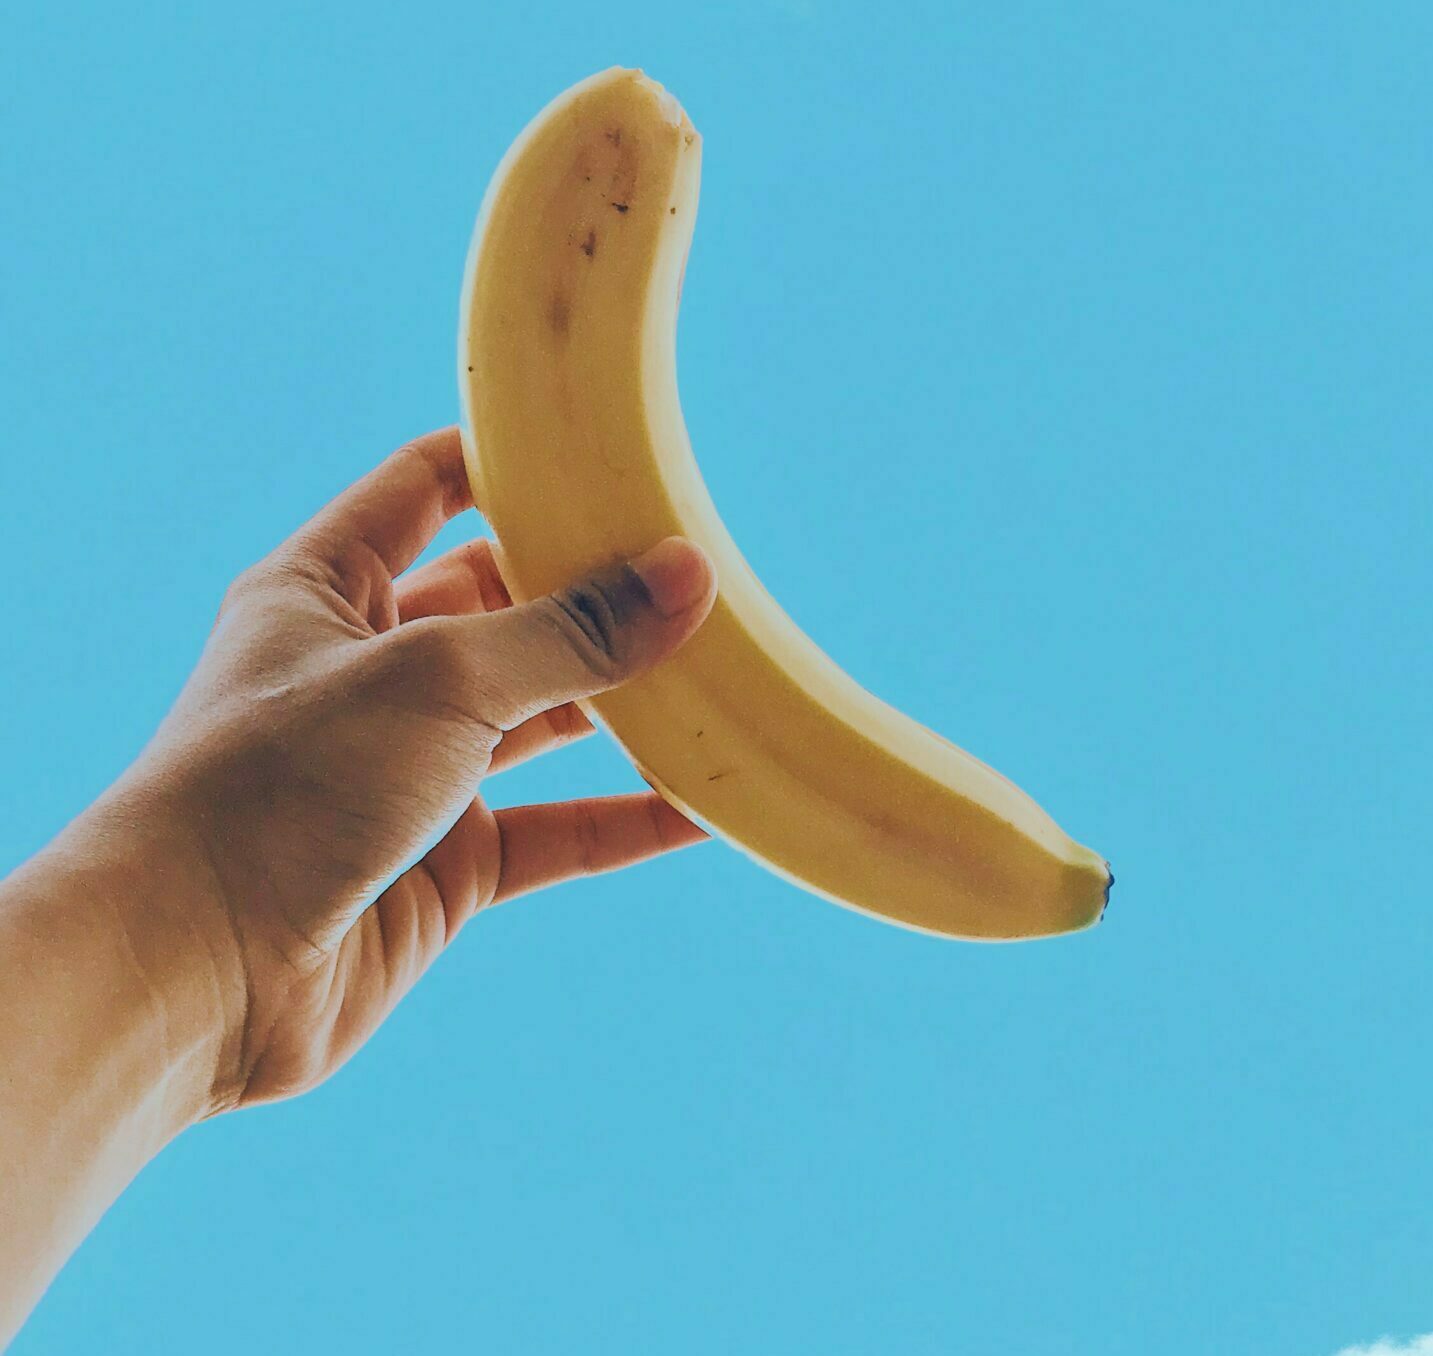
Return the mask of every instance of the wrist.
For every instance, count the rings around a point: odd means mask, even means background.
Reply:
[[[14,878],[27,920],[25,941],[37,964],[46,967],[84,1025],[74,1024],[73,1067],[116,1092],[118,1102],[142,1103],[150,1133],[163,1141],[230,1103],[227,1070],[237,1069],[246,991],[241,962],[203,850],[170,796],[131,773],[74,821]]]
[[[233,1010],[245,989],[212,922],[201,869],[179,822],[160,811],[161,798],[118,789],[110,792],[0,886],[0,1221],[0,1346],[12,1334],[60,1265],[124,1187],[171,1138],[224,1103],[217,1075],[233,1046]]]

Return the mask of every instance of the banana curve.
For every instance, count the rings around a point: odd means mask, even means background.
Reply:
[[[576,85],[544,109],[513,144],[485,194],[465,273],[458,354],[465,451],[476,498],[503,546],[505,574],[515,599],[539,596],[602,564],[636,554],[663,536],[678,532],[703,544],[716,564],[720,592],[707,623],[679,653],[648,675],[583,704],[657,789],[683,811],[783,877],[823,897],[920,931],[967,938],[1010,939],[1073,931],[1099,920],[1111,877],[1102,858],[1071,840],[1034,800],[987,765],[862,689],[795,625],[763,587],[722,524],[693,457],[676,390],[676,308],[696,215],[702,141],[673,97],[639,72],[613,68]]]

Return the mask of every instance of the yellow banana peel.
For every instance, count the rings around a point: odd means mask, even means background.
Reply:
[[[1081,930],[1101,918],[1112,877],[1104,859],[1071,839],[1031,798],[991,768],[864,690],[797,628],[762,586],[722,524],[693,457],[678,398],[675,345],[678,299],[697,209],[702,140],[674,97],[639,71],[613,67],[581,82],[550,103],[518,137],[494,175],[479,213],[462,290],[459,355],[464,447],[475,500],[501,542],[505,580],[517,601],[542,595],[678,533],[703,545],[715,564],[720,589],[711,614],[692,640],[654,670],[583,705],[672,804],[776,873],[835,902],[929,933],[973,939],[1018,939]]]

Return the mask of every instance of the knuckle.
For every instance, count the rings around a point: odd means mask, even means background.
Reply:
[[[663,803],[657,800],[649,800],[646,804],[646,813],[652,830],[654,843],[660,848],[665,849],[672,846],[672,834],[665,824],[661,809]]]
[[[463,648],[449,627],[443,625],[439,619],[424,619],[401,626],[396,634],[401,642],[397,648],[405,665],[411,665],[441,684],[451,684],[462,677],[465,668]]]
[[[219,609],[221,617],[249,598],[263,591],[273,582],[274,572],[272,564],[266,559],[249,566],[236,575],[225,590]]]
[[[447,724],[454,721],[466,728],[487,724],[483,691],[471,679],[460,640],[434,619],[423,619],[402,625],[355,648],[354,658],[344,683],[352,701]]]
[[[491,538],[481,537],[468,542],[461,550],[460,559],[475,583],[484,610],[490,612],[500,610],[512,605],[513,600],[503,579]]]
[[[451,517],[462,511],[472,500],[465,466],[461,457],[445,457],[436,449],[431,435],[425,435],[406,443],[393,454],[393,459],[410,462],[419,467],[439,485],[444,514]]]
[[[555,738],[560,742],[569,742],[579,737],[584,731],[587,721],[579,708],[572,704],[564,704],[549,709],[545,716]]]
[[[574,829],[579,858],[583,871],[588,874],[593,874],[600,870],[599,852],[601,840],[600,826],[593,808],[585,803],[578,807]]]
[[[593,579],[572,586],[548,597],[544,604],[545,616],[564,638],[573,652],[594,675],[605,680],[618,676],[626,667],[631,657],[631,646],[626,621],[629,610],[615,590],[599,579]]]
[[[236,606],[258,596],[270,594],[275,590],[307,585],[320,581],[321,571],[309,557],[288,542],[242,570],[231,582],[222,597],[219,612],[221,616]]]
[[[362,646],[361,682],[380,696],[382,703],[446,722],[455,721],[472,731],[489,730],[496,741],[498,726],[493,714],[502,709],[498,694],[473,662],[461,632],[437,618],[409,622]]]
[[[226,588],[221,598],[217,614],[222,617],[232,611],[249,589],[250,583],[248,569],[233,578]]]

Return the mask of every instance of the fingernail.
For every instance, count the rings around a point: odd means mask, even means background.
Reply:
[[[713,576],[712,566],[704,551],[694,543],[682,537],[668,537],[631,562],[633,569],[646,588],[653,606],[665,617],[675,616],[701,601],[710,589]]]

